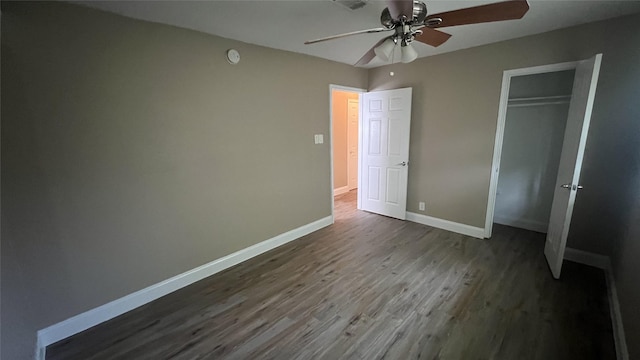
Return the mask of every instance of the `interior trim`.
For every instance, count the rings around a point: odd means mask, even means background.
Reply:
[[[406,219],[410,221],[433,227],[442,229],[481,239],[484,238],[485,229],[455,222],[412,212],[406,212]]]
[[[77,315],[38,331],[37,337],[36,360],[45,359],[45,350],[47,346],[109,320],[184,287],[273,249],[332,224],[334,220],[332,216],[328,216],[289,231],[205,264],[105,304]]]
[[[625,337],[621,311],[611,264],[610,258],[607,256],[567,247],[565,250],[564,259],[591,266],[604,270],[607,285],[607,289],[614,340],[616,351],[616,358],[619,360],[629,360],[629,356]]]

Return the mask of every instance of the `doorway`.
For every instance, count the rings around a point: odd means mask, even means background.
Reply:
[[[525,96],[520,96],[520,90],[516,89],[512,95],[511,91],[512,79],[523,78],[529,76],[541,76],[558,73],[575,72],[578,62],[563,63],[539,66],[535,67],[505,71],[503,77],[500,103],[494,150],[492,171],[491,176],[488,202],[485,225],[485,237],[490,239],[495,218],[496,202],[498,190],[498,182],[501,175],[501,163],[507,117],[509,112],[510,98],[512,110],[518,108],[514,105],[525,104],[528,102],[536,102],[537,99],[526,99]],[[548,101],[557,100],[566,100],[560,95],[571,95],[571,91],[569,94],[561,94],[558,90],[554,91],[556,98],[549,98]],[[554,86],[542,81],[540,85],[544,88],[553,88]],[[529,96],[534,98],[543,96]]]
[[[547,232],[566,125],[575,71],[571,70],[516,76],[511,78],[504,130],[494,214],[494,223],[510,226],[543,233]]]
[[[360,95],[367,90],[334,85],[330,85],[331,149],[332,175],[332,207],[335,216],[335,209],[336,205],[335,198],[339,196],[353,198],[357,198],[359,158],[360,99]],[[355,210],[356,202],[349,202],[350,203]],[[345,202],[341,202],[343,208]]]
[[[368,92],[362,89],[356,89],[330,85],[331,147],[332,215],[336,219],[336,196],[350,195],[357,200],[356,209],[405,220],[408,182],[409,148],[412,89],[408,88]]]
[[[550,65],[514,70],[504,71],[498,119],[485,227],[485,237],[491,237],[498,194],[499,178],[506,178],[500,175],[503,150],[503,145],[510,143],[505,140],[508,108],[510,103],[513,107],[563,105],[565,98],[569,99],[568,109],[565,124],[551,124],[547,130],[541,131],[530,124],[519,125],[520,138],[511,149],[514,153],[525,153],[528,139],[530,145],[540,141],[540,135],[548,140],[547,145],[534,147],[543,148],[543,160],[532,158],[530,154],[512,162],[512,166],[503,189],[511,187],[518,189],[520,198],[524,192],[526,197],[537,197],[544,187],[538,179],[535,189],[527,186],[535,182],[530,177],[536,171],[530,171],[528,182],[525,176],[528,172],[521,170],[535,163],[543,164],[547,173],[555,171],[557,175],[554,183],[551,179],[548,192],[552,194],[547,226],[544,253],[554,278],[559,278],[565,251],[566,243],[577,193],[582,187],[579,183],[580,175],[602,58],[602,54],[597,54],[590,58],[575,62]],[[541,74],[551,78],[550,73],[567,71],[574,70],[560,74],[552,82],[563,82],[557,79],[573,77],[570,94],[532,96],[516,97],[510,90],[513,81],[518,84],[517,77]],[[524,85],[519,91],[531,91],[536,89],[539,77],[521,79]],[[514,207],[507,208],[506,216],[514,216]],[[554,147],[560,147],[559,160],[554,153]],[[504,160],[513,155],[506,153]],[[522,201],[511,201],[511,205],[516,204]],[[538,120],[532,124],[545,123]],[[564,128],[562,136],[558,133]],[[516,216],[522,215],[516,211]],[[534,117],[530,115],[523,118]],[[533,196],[527,192],[533,192]]]

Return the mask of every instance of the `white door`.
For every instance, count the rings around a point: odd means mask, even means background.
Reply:
[[[404,220],[406,216],[408,165],[412,88],[380,91],[361,94],[362,120],[362,136],[359,195],[360,209]]]
[[[347,134],[348,162],[347,175],[348,173],[348,189],[352,190],[358,187],[358,133],[359,111],[359,101],[354,99],[348,99],[347,118],[348,125]]]
[[[576,195],[579,188],[579,179],[594,100],[602,55],[598,54],[592,58],[580,62],[576,69],[572,93],[560,162],[552,206],[544,253],[554,277],[559,279]]]

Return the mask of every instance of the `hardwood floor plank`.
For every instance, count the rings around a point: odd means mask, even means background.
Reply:
[[[480,240],[422,225],[355,210],[355,191],[336,197],[335,224],[198,282],[112,320],[50,346],[47,350],[48,359],[392,359],[615,359],[604,275],[601,270],[566,262],[561,280],[552,279],[543,256],[544,235],[496,224],[492,240]]]

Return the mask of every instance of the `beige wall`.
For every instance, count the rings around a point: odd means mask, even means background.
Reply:
[[[315,58],[255,46],[167,26],[133,20],[69,5],[52,3],[2,4],[2,226],[1,263],[2,359],[28,359],[33,354],[35,331],[237,250],[330,214],[330,144],[313,145],[313,134],[329,132],[328,87],[330,83],[362,88],[381,89],[413,86],[413,113],[409,181],[409,211],[417,212],[417,201],[427,202],[427,215],[483,227],[502,70],[581,59],[603,51],[603,64],[583,170],[584,189],[578,197],[569,246],[612,255],[631,355],[639,358],[640,319],[634,309],[640,301],[640,289],[635,260],[640,254],[638,175],[640,170],[639,110],[640,16],[608,21],[422,59],[410,64],[363,70]],[[224,52],[233,46],[242,52],[242,62],[234,67],[225,62]]]
[[[332,90],[333,100],[332,107],[333,131],[333,156],[334,160],[333,164],[334,170],[334,189],[344,187],[348,185],[348,140],[347,135],[348,123],[347,118],[348,104],[348,100],[353,99],[358,100],[359,96],[358,93],[346,92],[347,91]]]
[[[640,252],[640,101],[640,15],[634,15],[421,59],[407,65],[395,65],[369,70],[370,90],[398,88],[410,86],[414,88],[410,157],[408,210],[418,212],[417,201],[426,201],[428,215],[480,227],[484,225],[502,74],[503,70],[585,59],[599,52],[604,54],[581,177],[585,189],[578,193],[569,238],[568,246],[592,252],[611,255],[631,358],[640,358],[640,316],[636,308],[640,302],[640,276],[636,265]],[[389,76],[390,71],[396,72],[394,77]]]
[[[256,46],[168,26],[143,22],[62,3],[2,3],[2,21],[2,238],[2,359],[24,359],[33,355],[35,331],[251,245],[331,214],[330,144],[314,145],[313,134],[329,135],[329,84],[367,88],[367,71],[316,58]],[[235,67],[225,61],[225,50],[236,47],[243,58]]]
[[[637,21],[638,16],[623,18],[619,21],[600,22],[421,59],[407,65],[400,64],[372,69],[369,74],[370,91],[410,86],[414,88],[410,156],[408,211],[418,212],[418,201],[426,201],[426,215],[484,228],[502,75],[504,70],[584,59],[600,52],[604,53],[602,82],[606,82],[608,69],[625,65],[608,59],[620,47],[635,46],[626,39],[625,31]],[[594,134],[606,119],[596,109],[611,104],[602,104],[599,88],[596,98],[596,108],[593,122]],[[592,135],[588,143],[584,171],[585,179],[591,178],[592,144],[599,134]],[[584,213],[584,206],[589,204],[592,191],[584,190],[579,197],[577,213]],[[592,243],[587,246],[591,251],[606,252],[607,247]],[[394,71],[395,76],[390,76],[389,71]],[[606,39],[618,39],[607,43]]]

